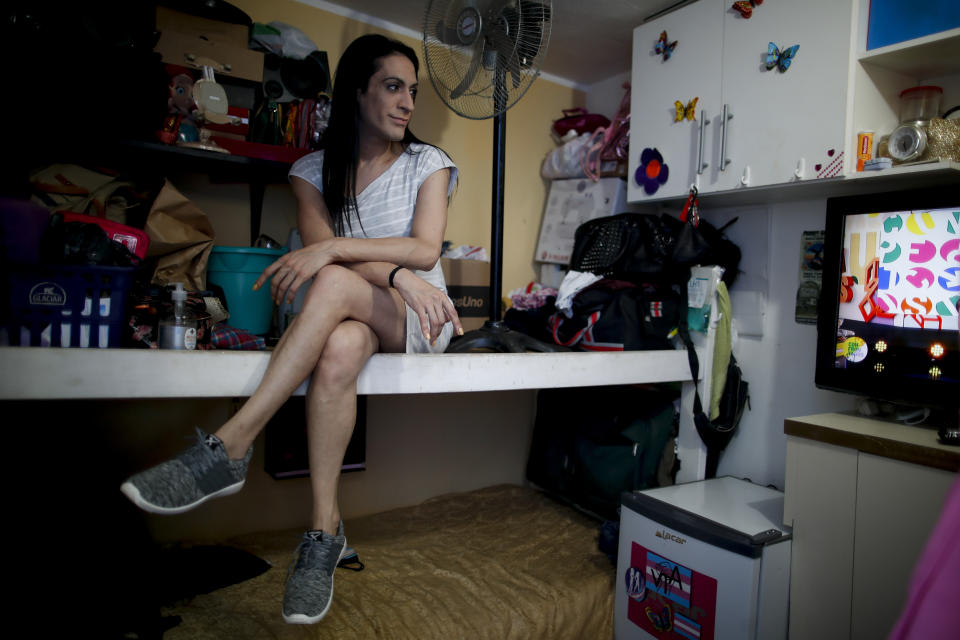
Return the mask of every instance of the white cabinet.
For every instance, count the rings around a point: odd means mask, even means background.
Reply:
[[[724,6],[716,0],[704,0],[682,8],[636,28],[633,37],[633,56],[631,80],[631,126],[628,183],[628,200],[633,202],[686,195],[697,176],[702,117],[706,109],[717,110],[721,103],[721,76],[719,62],[723,33],[722,26]],[[647,194],[634,178],[644,148],[655,148],[662,154],[670,176],[653,194]],[[699,98],[695,112],[696,121],[684,120],[676,122],[675,101],[681,101],[685,105],[695,98]],[[668,61],[655,52],[655,45],[664,30],[670,42],[676,41],[677,45]]]
[[[845,120],[851,34],[852,4],[833,0],[770,3],[756,7],[750,20],[742,18],[726,0],[701,0],[635,29],[633,50],[629,200],[636,201],[682,196],[694,182],[703,193],[782,183],[842,173]],[[671,171],[667,182],[654,195],[647,195],[634,179],[642,149],[656,146]],[[787,72],[766,69],[764,61],[770,41],[782,48],[801,45]],[[675,101],[686,103],[699,96],[695,121],[675,122]],[[654,53],[654,47],[662,31],[678,44],[669,61]]]
[[[787,436],[784,523],[793,527],[790,587],[789,637],[796,640],[870,640],[887,637],[903,609],[913,569],[941,512],[941,508],[960,465],[960,451],[937,442],[935,430],[840,414],[822,414],[785,420],[784,430]]]
[[[842,175],[844,168],[845,124],[852,13],[852,3],[833,0],[805,0],[801,2],[765,3],[755,8],[749,21],[730,9],[725,12],[723,23],[724,36],[722,62],[723,105],[711,105],[708,115],[713,123],[710,173],[700,186],[703,192],[734,189],[743,186],[760,186]],[[770,41],[782,50],[798,44],[799,48],[786,72],[766,68],[764,61]],[[723,106],[727,107],[728,120],[723,134]]]

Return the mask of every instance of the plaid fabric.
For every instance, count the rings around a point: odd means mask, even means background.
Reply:
[[[264,338],[253,334],[245,330],[228,326],[222,323],[216,325],[211,333],[211,344],[214,349],[253,350],[265,350],[266,343]]]

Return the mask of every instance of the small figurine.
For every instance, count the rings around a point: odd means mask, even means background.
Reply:
[[[171,79],[170,92],[168,99],[168,116],[165,121],[161,139],[169,144],[177,142],[195,142],[199,140],[197,121],[199,117],[199,112],[192,95],[194,82],[191,76],[184,74],[178,74]]]

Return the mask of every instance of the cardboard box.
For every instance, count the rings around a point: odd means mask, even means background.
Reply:
[[[173,31],[186,35],[205,39],[244,48],[248,48],[249,38],[249,27],[241,24],[235,24],[192,15],[167,8],[159,5],[156,10],[156,27],[158,31]]]
[[[486,261],[441,258],[441,264],[449,295],[453,301],[465,332],[479,328],[489,319],[490,309],[490,263]]]
[[[163,61],[168,64],[176,64],[198,69],[205,65],[211,66],[217,74],[263,83],[263,62],[264,56],[262,52],[250,50],[244,45],[208,39],[198,35],[191,35],[168,29],[162,32],[154,50],[160,53]]]

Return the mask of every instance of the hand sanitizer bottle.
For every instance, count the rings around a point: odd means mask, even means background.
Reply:
[[[159,342],[159,347],[163,349],[195,350],[197,341],[197,322],[186,307],[187,292],[183,287],[183,283],[175,283],[175,289],[170,293],[174,306],[172,314],[160,319],[158,324]]]

